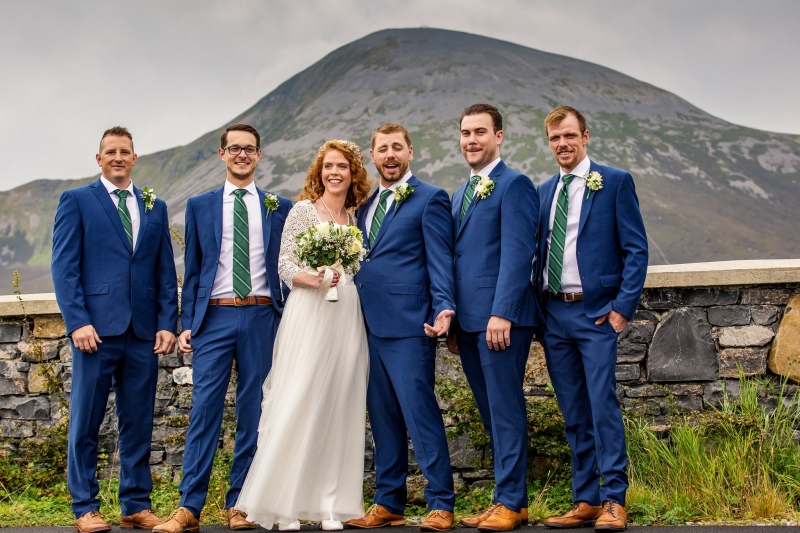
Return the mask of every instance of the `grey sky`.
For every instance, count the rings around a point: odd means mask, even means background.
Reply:
[[[800,50],[800,2],[793,0],[671,0],[667,1],[581,0],[409,0],[393,3],[364,0],[240,0],[234,1],[187,0],[1,0],[0,41],[4,56],[0,64],[0,191],[40,178],[80,178],[98,172],[94,157],[101,132],[109,126],[121,124],[133,131],[136,151],[141,155],[185,144],[230,120],[283,82],[337,48],[380,29],[427,26],[479,34],[600,64],[673,92],[711,114],[737,124],[772,131],[800,134],[799,71],[796,58]]]

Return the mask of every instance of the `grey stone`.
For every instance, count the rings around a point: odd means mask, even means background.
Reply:
[[[24,375],[20,373],[20,370],[25,371],[24,369],[20,369],[19,363],[16,361],[10,361],[0,360],[0,376],[9,379],[21,379],[25,377]]]
[[[772,305],[755,305],[751,307],[751,313],[754,323],[760,325],[769,325],[776,322],[780,315],[780,308]]]
[[[635,343],[646,344],[651,341],[656,328],[655,323],[648,321],[642,321],[634,320],[629,323],[626,328],[620,336],[620,340],[626,340]]]
[[[746,306],[738,306],[733,306],[711,307],[707,310],[709,323],[716,326],[731,326],[748,325],[750,322],[750,308]]]
[[[176,368],[182,366],[179,357],[175,354],[167,354],[165,355],[159,356],[159,366],[165,368]]]
[[[739,296],[739,289],[732,289],[710,288],[708,289],[687,289],[684,294],[684,302],[686,306],[695,307],[702,307],[716,305],[731,305],[737,303]]]
[[[684,396],[690,395],[701,396],[703,395],[704,388],[704,384],[680,383],[667,383],[666,388],[668,393],[673,395]]]
[[[71,342],[67,341],[59,350],[59,358],[62,363],[67,363],[72,361],[72,355]]]
[[[617,353],[617,363],[637,363],[643,361],[647,354],[647,344],[635,343],[631,342],[625,339],[618,342]]]
[[[681,411],[686,412],[698,412],[703,410],[703,399],[698,396],[675,396],[674,401]]]
[[[23,421],[11,419],[0,419],[0,437],[7,438],[20,439],[33,437],[35,434],[33,423],[29,421]]]
[[[634,381],[639,380],[641,376],[640,373],[641,371],[639,365],[633,364],[624,364],[622,365],[616,365],[615,375],[617,381]]]
[[[160,463],[164,460],[165,454],[165,450],[151,450],[150,458],[149,463],[152,466]]]
[[[22,380],[13,380],[0,377],[0,396],[21,395],[27,394]]]
[[[635,309],[637,310],[634,312],[633,321],[648,321],[656,323],[660,320],[660,315],[656,312],[640,308]]]
[[[482,469],[475,471],[465,471],[461,473],[465,481],[484,480],[493,479],[493,473],[489,470]]]
[[[14,343],[19,342],[22,338],[22,326],[18,323],[2,323],[0,326],[0,343]]]
[[[15,343],[13,344],[0,344],[0,360],[5,360],[14,359],[19,357],[19,352],[17,348]]]
[[[188,352],[190,353],[182,354],[182,356],[183,364],[191,366],[193,357],[193,352]]]
[[[793,294],[792,289],[778,289],[756,288],[742,289],[742,298],[741,303],[745,305],[758,304],[785,305]]]
[[[48,361],[59,357],[60,340],[44,340],[42,341],[20,341],[17,346],[22,356],[23,361],[32,362],[39,362]]]
[[[172,378],[174,382],[178,385],[193,385],[192,372],[192,367],[181,367],[175,369],[172,374]]]
[[[739,365],[745,376],[766,375],[767,364],[768,348],[760,348],[746,347],[744,348],[727,348],[720,351],[719,356],[719,374],[720,378],[739,378]]]
[[[666,310],[675,308],[682,305],[682,298],[680,293],[674,289],[648,289],[643,292],[640,302],[640,306],[648,310]]]
[[[704,388],[703,398],[706,403],[714,407],[719,407],[723,398],[726,394],[730,398],[738,398],[740,394],[739,382],[735,380],[724,380],[706,384]]]
[[[621,403],[624,410],[639,416],[656,416],[666,414],[668,410],[664,401],[659,398],[624,398]]]
[[[719,338],[720,346],[726,347],[766,346],[775,335],[772,329],[765,326],[752,325],[746,326],[735,326],[722,328]]]
[[[45,396],[28,397],[12,396],[0,396],[0,417],[7,418],[25,420],[45,420],[50,418],[50,399]]]
[[[649,397],[663,397],[667,395],[666,387],[662,385],[646,384],[640,386],[630,387],[626,389],[625,393],[626,397],[632,398]]]
[[[662,319],[656,330],[650,347],[647,365],[648,380],[652,382],[709,381],[717,378],[718,363],[715,343],[711,335],[711,329],[704,310],[699,308],[680,308],[669,312]]]
[[[464,468],[473,468],[478,465],[483,456],[482,451],[475,449],[471,443],[467,434],[461,434],[455,439],[451,440],[448,444],[451,464],[453,468],[461,469]]]
[[[165,445],[165,453],[164,462],[171,465],[176,466],[182,465],[182,461],[184,452],[184,445],[183,444],[179,445]]]

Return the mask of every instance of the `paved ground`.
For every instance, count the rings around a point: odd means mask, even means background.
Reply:
[[[800,532],[800,526],[655,526],[633,526],[628,528],[628,533],[796,533]],[[69,533],[73,531],[72,526],[57,526],[59,527],[15,528],[0,528],[1,533]],[[419,527],[398,527],[374,529],[369,531],[375,533],[419,533]],[[200,533],[231,533],[225,525],[215,525],[205,526],[201,525]],[[540,526],[523,526],[517,533],[541,533],[545,531],[553,531]],[[452,533],[477,533],[477,531],[469,528],[455,528]],[[301,531],[319,531],[318,526],[304,526]],[[578,533],[593,533],[594,529],[588,529],[568,530]],[[117,526],[112,527],[112,533],[130,532],[132,530],[122,530]],[[258,528],[255,533],[266,531]],[[345,530],[354,533],[359,530]]]

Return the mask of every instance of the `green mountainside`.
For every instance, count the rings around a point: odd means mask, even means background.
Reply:
[[[772,133],[733,125],[706,113],[673,94],[601,66],[484,37],[452,31],[422,28],[379,31],[338,49],[290,79],[230,122],[249,122],[261,131],[263,154],[256,176],[258,186],[292,197],[300,190],[307,167],[321,142],[330,138],[352,138],[367,152],[371,131],[383,122],[396,121],[410,129],[414,146],[413,172],[451,192],[470,175],[459,149],[458,118],[464,106],[483,101],[497,105],[504,114],[506,135],[501,152],[506,163],[526,173],[538,185],[557,171],[541,125],[547,111],[560,104],[574,105],[586,114],[591,138],[587,153],[597,162],[630,170],[634,176],[651,245],[651,264],[743,259],[800,257],[800,240],[797,233],[800,209],[800,136]],[[74,180],[37,180],[0,195],[0,280],[0,293],[11,293],[10,270],[19,268],[25,292],[50,292],[49,263],[53,219],[60,191],[91,181],[97,177]],[[225,169],[216,152],[225,124],[189,144],[140,157],[132,176],[138,187],[149,186],[168,203],[173,226],[182,229],[186,198],[222,184]],[[181,270],[182,254],[176,248],[176,259]]]

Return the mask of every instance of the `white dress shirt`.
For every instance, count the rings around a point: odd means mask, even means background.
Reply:
[[[370,205],[367,214],[365,222],[365,226],[367,233],[369,233],[374,215],[380,200],[380,196],[383,191],[388,189],[393,193],[389,195],[386,201],[387,202],[386,213],[389,213],[389,208],[393,205],[394,199],[394,192],[399,185],[408,181],[413,173],[409,170],[400,180],[394,183],[388,188],[380,184],[378,192],[373,201]]]
[[[500,162],[502,158],[498,157],[478,172],[470,174],[469,178],[470,180],[472,176],[489,177],[490,174]],[[470,200],[474,200],[474,196],[477,191],[473,191],[473,198]]]
[[[270,296],[264,257],[264,246],[262,229],[263,217],[258,193],[253,181],[244,188],[247,192],[242,197],[248,212],[249,236],[249,249],[251,284],[252,289],[249,295],[260,296]],[[222,212],[222,238],[220,248],[220,255],[210,298],[230,298],[235,297],[233,286],[233,244],[234,204],[235,198],[234,191],[238,189],[235,185],[226,180],[223,191]]]
[[[590,160],[587,155],[570,173],[577,177],[572,179],[568,189],[568,211],[560,292],[579,293],[583,292],[577,259],[577,238],[582,205],[586,193],[585,180],[590,170]],[[549,251],[552,231],[556,212],[558,195],[563,187],[563,177],[566,173],[561,169],[551,207],[547,235],[547,258],[544,266],[543,285],[544,290],[548,289]]]
[[[140,215],[139,211],[138,200],[134,193],[132,181],[125,190],[128,191],[125,204],[128,210],[131,219],[132,233],[132,249],[135,250],[140,226]],[[101,182],[107,190],[114,205],[118,207],[119,198],[114,191],[119,190],[119,188],[101,175]]]

